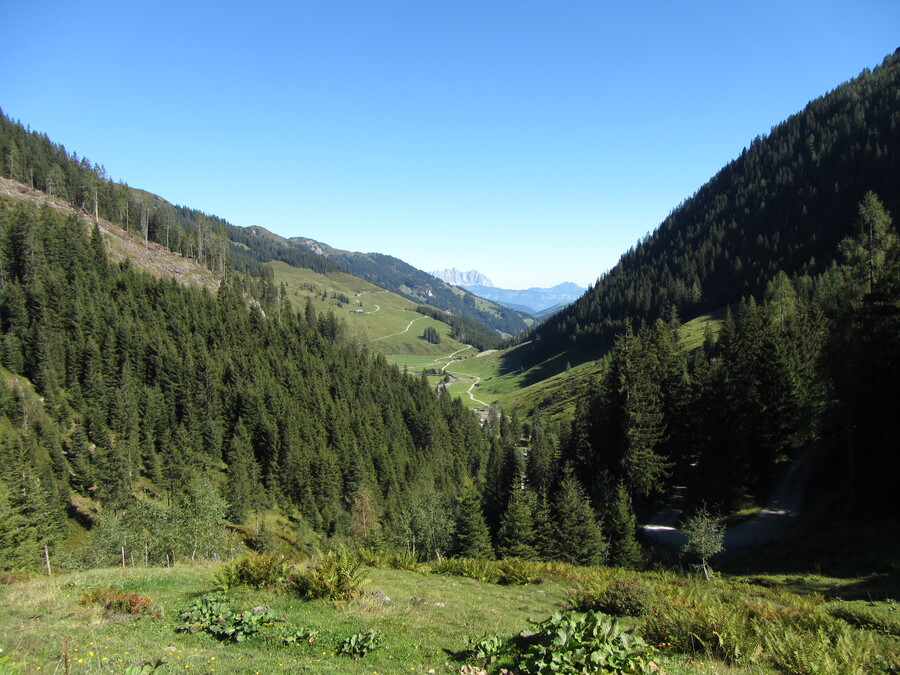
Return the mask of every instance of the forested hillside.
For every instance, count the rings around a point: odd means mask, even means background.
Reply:
[[[848,227],[853,233],[836,246],[837,261],[821,274],[790,277],[780,272],[768,285],[759,303],[751,297],[728,311],[717,338],[710,329],[701,348],[688,353],[679,339],[680,323],[657,320],[617,336],[602,377],[580,398],[571,424],[547,425],[538,407],[527,426],[529,452],[524,464],[509,456],[497,473],[488,471],[485,493],[486,513],[494,522],[498,551],[503,551],[503,532],[514,529],[523,554],[567,558],[575,549],[583,554],[582,561],[599,559],[630,568],[646,563],[635,525],[661,507],[676,485],[685,486],[683,507],[689,512],[701,505],[723,514],[756,508],[768,498],[774,482],[795,458],[818,458],[814,490],[820,490],[821,508],[832,517],[861,518],[877,523],[893,519],[893,485],[900,470],[896,441],[900,429],[895,411],[900,403],[900,243],[891,216],[871,191],[860,201]],[[588,529],[569,526],[570,551],[546,548],[544,533],[562,531],[561,511],[553,511],[552,527],[546,528],[547,504],[558,504],[570,490],[581,491],[599,516],[608,548],[591,557]],[[876,569],[885,569],[890,560],[873,560]]]
[[[879,66],[836,88],[771,130],[769,136],[756,138],[741,154],[681,205],[651,234],[636,245],[580,299],[521,338],[531,343],[522,349],[526,365],[538,363],[563,352],[571,363],[603,355],[626,327],[677,315],[682,321],[751,296],[761,299],[769,281],[780,271],[789,275],[822,272],[835,258],[839,241],[850,233],[857,205],[867,191],[875,191],[893,213],[900,204],[900,54],[893,54]]]
[[[511,336],[525,329],[531,321],[521,313],[477,298],[464,290],[452,287],[394,257],[380,254],[356,254],[336,250],[319,243],[297,238],[288,240],[257,226],[238,227],[221,218],[184,206],[173,205],[160,197],[112,180],[103,166],[67,151],[65,147],[7,117],[0,110],[0,175],[65,201],[98,219],[105,219],[149,241],[153,241],[180,255],[193,258],[221,274],[233,269],[261,278],[271,278],[271,270],[265,263],[277,261],[323,273],[346,271],[416,302],[429,305],[488,326],[493,333],[489,341],[492,347],[498,345],[502,334]]]
[[[400,542],[423,549],[446,545],[422,538],[421,508],[446,509],[467,478],[483,473],[488,448],[474,417],[456,401],[436,395],[421,379],[407,376],[364,349],[344,341],[334,316],[292,312],[287,306],[248,300],[238,276],[223,282],[217,294],[150,277],[127,263],[111,264],[98,229],[89,235],[84,220],[28,205],[3,203],[0,219],[0,323],[2,333],[0,511],[15,514],[16,547],[4,547],[2,567],[13,561],[36,563],[36,543],[59,546],[66,531],[66,516],[70,514],[106,538],[80,553],[111,556],[124,541],[139,542],[149,559],[189,554],[200,546],[207,556],[223,545],[224,517],[237,524],[277,505],[293,516],[298,532],[348,535],[362,518],[370,529],[381,524]]]

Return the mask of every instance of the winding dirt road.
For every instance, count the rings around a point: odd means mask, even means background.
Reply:
[[[770,541],[782,534],[796,521],[802,507],[810,474],[814,460],[812,456],[808,455],[793,461],[779,480],[771,496],[762,510],[746,521],[726,529],[723,545],[725,552]],[[668,505],[654,516],[642,529],[650,539],[671,548],[681,548],[686,538],[676,526],[681,515],[685,491],[684,486],[675,486]]]
[[[473,348],[470,344],[463,348],[454,352],[447,356],[435,359],[434,363],[440,363],[443,361],[448,361],[441,367],[441,371],[452,376],[465,381],[470,381],[471,383],[466,393],[472,402],[484,407],[490,407],[489,403],[480,400],[475,397],[473,393],[474,388],[481,382],[482,378],[479,376],[451,371],[447,369],[454,357],[458,354]],[[397,333],[372,339],[370,342],[375,342],[407,333],[416,322],[428,317],[422,315],[421,317],[411,320],[406,329]],[[380,309],[376,304],[376,311]],[[476,355],[480,357],[483,353]]]
[[[472,402],[488,408],[490,404],[475,398],[473,392],[474,388],[480,383],[482,378],[480,376],[450,371],[447,369],[450,364],[450,360],[458,354],[473,348],[470,344],[468,346],[449,355],[435,360],[436,364],[445,359],[449,361],[440,370],[459,379],[472,381],[466,393]],[[478,354],[476,357],[482,355]]]

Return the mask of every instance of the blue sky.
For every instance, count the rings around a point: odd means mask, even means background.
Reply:
[[[85,1],[16,3],[4,10],[0,38],[3,71],[0,104],[6,114],[104,166],[112,177],[243,226],[261,225],[283,236],[306,236],[343,249],[389,253],[425,270],[453,267],[479,270],[502,287],[550,286],[568,280],[587,286],[749,143],[813,99],[879,62],[900,45],[900,3],[895,0],[710,2],[583,2],[378,0],[271,3],[160,1],[141,5]]]

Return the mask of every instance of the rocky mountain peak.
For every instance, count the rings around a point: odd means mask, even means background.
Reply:
[[[493,283],[486,276],[475,270],[471,270],[467,272],[463,272],[455,268],[429,272],[434,276],[443,281],[450,284],[460,286],[472,286],[470,285],[489,287],[493,287]]]

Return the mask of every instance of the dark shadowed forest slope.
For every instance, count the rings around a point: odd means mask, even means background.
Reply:
[[[836,88],[754,141],[695,194],[677,207],[653,233],[638,243],[579,300],[531,331],[521,341],[531,343],[519,351],[527,366],[563,352],[572,363],[602,355],[625,328],[677,314],[682,321],[738,301],[745,296],[761,298],[767,284],[780,270],[788,274],[822,271],[835,259],[838,241],[851,233],[857,206],[867,190],[877,193],[890,211],[897,213],[900,201],[900,54],[894,53],[879,66]]]

